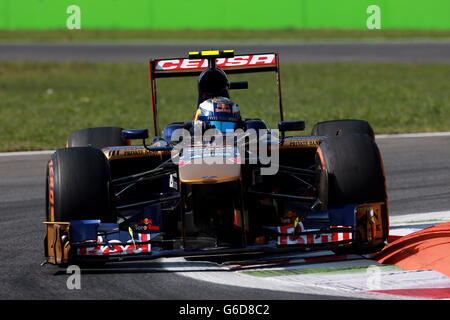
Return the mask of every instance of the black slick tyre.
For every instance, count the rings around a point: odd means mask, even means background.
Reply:
[[[328,171],[328,201],[329,205],[340,205],[349,203],[360,204],[365,203],[384,202],[387,198],[386,193],[385,180],[381,157],[377,145],[368,135],[353,134],[339,136],[329,137],[321,143],[317,151],[317,162]]]
[[[115,222],[115,215],[111,204],[110,183],[111,180],[108,162],[103,153],[98,149],[90,147],[76,147],[56,150],[52,155],[47,167],[46,214],[47,221],[66,222],[73,220],[98,219],[102,221]]]
[[[374,132],[372,128],[368,122],[364,120],[357,120],[351,119],[349,120],[337,120],[320,122],[314,125],[311,134],[313,136],[325,136],[330,137],[339,135],[356,134],[365,134],[369,136],[373,140],[375,140]]]

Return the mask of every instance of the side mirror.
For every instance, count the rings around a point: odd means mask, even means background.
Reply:
[[[149,136],[148,129],[136,129],[134,130],[122,130],[122,137],[125,139],[133,140],[136,139],[147,139]]]
[[[239,89],[248,89],[248,81],[241,81],[237,82],[230,82],[229,84],[229,88],[230,90]]]
[[[282,142],[285,138],[285,132],[288,131],[303,131],[305,128],[305,121],[280,121],[278,124],[279,131],[281,132],[281,136]]]
[[[283,132],[290,131],[303,131],[305,128],[305,121],[281,121],[278,123],[278,127],[279,131]]]

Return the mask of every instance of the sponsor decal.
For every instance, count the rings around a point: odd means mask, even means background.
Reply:
[[[141,224],[143,224],[148,228],[145,230],[159,230],[160,228],[159,226],[153,225],[152,224],[152,220],[148,218],[144,218],[141,222]]]
[[[132,240],[128,240],[129,244],[118,244],[118,241],[114,240],[109,241],[109,245],[99,245],[91,247],[81,248],[77,250],[78,255],[82,256],[115,255],[140,254],[147,253],[151,253],[151,246],[149,243],[141,244],[142,242],[146,242],[150,240],[150,235],[144,234],[137,234],[137,237],[136,241],[141,243],[137,243]],[[99,243],[103,243],[103,237],[99,236],[96,242]],[[95,244],[95,241],[85,241],[85,243],[94,242]]]
[[[129,150],[124,151],[123,155],[126,156],[138,156],[142,155],[146,153],[148,153],[148,151],[146,150],[140,149],[136,149],[138,150],[133,150],[127,151]]]
[[[307,140],[303,139],[301,140],[292,140],[284,141],[282,147],[309,147],[313,148],[314,147],[318,147],[321,141],[319,140]]]
[[[352,232],[336,232],[332,233],[326,232],[322,233],[322,232],[314,234],[300,235],[296,235],[295,232],[316,231],[319,230],[312,230],[304,229],[303,224],[299,221],[297,221],[297,224],[293,224],[285,226],[279,226],[277,229],[278,233],[283,234],[277,237],[277,245],[283,246],[284,245],[319,244],[334,242],[347,241],[352,240]],[[337,228],[346,228],[350,229],[352,227],[346,226],[331,226],[330,229]]]
[[[236,56],[232,58],[216,58],[216,66],[220,68],[246,67],[257,66],[275,66],[276,64],[275,54],[264,54],[250,55]],[[208,59],[190,59],[184,58],[182,59],[157,60],[155,64],[155,71],[170,71],[191,70],[206,69],[208,66]]]
[[[161,154],[170,153],[169,151],[149,151],[143,147],[137,146],[133,146],[129,147],[119,147],[107,148],[103,149],[103,153],[104,153],[108,160],[122,159],[129,158],[146,157],[157,156],[161,156]],[[153,144],[149,147],[157,147],[157,144]]]
[[[160,227],[157,225],[153,225],[152,219],[146,218],[142,220],[137,224],[132,225],[131,228],[135,231],[139,232],[152,231],[156,231],[160,230]]]
[[[133,230],[137,232],[158,231],[160,230],[160,226],[154,223],[152,219],[148,218],[144,218],[135,224],[131,225],[132,230]]]
[[[215,107],[215,112],[222,112],[231,113],[231,110],[230,105],[226,104],[217,104]]]

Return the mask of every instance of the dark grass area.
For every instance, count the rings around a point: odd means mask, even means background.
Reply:
[[[0,42],[19,41],[60,41],[64,42],[81,41],[174,41],[245,41],[304,41],[327,40],[390,40],[439,39],[450,40],[450,30],[419,30],[391,29],[371,30],[363,29],[359,30],[345,29],[304,29],[238,30],[127,30],[93,30],[89,29],[73,30],[61,29],[57,30],[0,30]]]

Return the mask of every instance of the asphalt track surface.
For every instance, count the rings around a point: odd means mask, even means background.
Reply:
[[[82,290],[68,290],[66,284],[68,277],[64,269],[52,266],[39,266],[43,260],[44,214],[45,180],[45,168],[49,154],[21,156],[0,156],[0,241],[1,245],[0,260],[0,299],[155,299],[178,300],[192,299],[197,300],[232,300],[321,299],[341,299],[342,297],[245,288],[206,282],[183,276],[174,272],[162,269],[159,261],[133,263],[129,262],[110,265],[108,269],[82,271]],[[384,162],[389,193],[390,215],[397,215],[450,210],[450,136],[438,136],[434,137],[420,137],[377,139]]]
[[[162,58],[185,57],[189,51],[195,50],[222,49],[235,49],[236,54],[241,54],[253,52],[279,52],[281,62],[364,62],[368,61],[375,62],[410,63],[450,63],[450,41],[434,41],[428,40],[412,42],[399,41],[343,42],[329,42],[267,43],[208,43],[141,43],[132,42],[128,43],[87,43],[0,43],[0,60],[59,61],[100,61],[145,62],[152,58]]]

